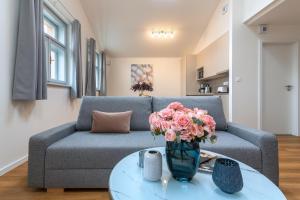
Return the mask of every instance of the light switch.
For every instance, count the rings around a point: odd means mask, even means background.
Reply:
[[[235,82],[237,82],[237,83],[241,82],[241,77],[237,76],[236,78],[235,76]]]

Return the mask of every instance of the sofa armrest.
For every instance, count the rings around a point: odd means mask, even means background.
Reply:
[[[261,149],[262,159],[262,173],[275,183],[277,186],[279,183],[279,174],[278,151],[278,142],[276,136],[272,134],[267,132],[245,127],[244,126],[233,123],[228,123],[228,132],[241,138],[250,142],[255,145]]]
[[[72,123],[68,123],[55,128],[50,129],[46,131],[40,133],[31,137],[29,141],[29,145],[28,166],[28,183],[29,187],[38,188],[44,188],[45,160],[46,151],[48,147],[49,146],[59,140],[69,135],[70,135],[76,131],[76,124],[77,123],[73,122]]]

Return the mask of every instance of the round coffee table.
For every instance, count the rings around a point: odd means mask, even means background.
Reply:
[[[237,199],[246,200],[287,200],[278,187],[263,175],[252,168],[240,162],[239,162],[244,182],[244,186],[241,192],[234,194],[227,194],[223,192],[213,183],[211,174],[198,172],[190,183],[185,183],[179,182],[172,178],[167,166],[165,158],[165,148],[160,148],[154,148],[162,153],[163,157],[163,173],[161,181],[155,182],[150,182],[143,179],[142,168],[138,167],[139,154],[137,152],[130,155],[121,160],[113,169],[109,181],[109,190],[112,200],[183,200],[181,199],[189,200],[203,199],[212,200],[226,200],[230,199],[239,200]]]

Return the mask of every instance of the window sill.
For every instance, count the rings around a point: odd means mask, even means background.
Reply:
[[[48,86],[60,87],[67,88],[71,88],[71,86],[69,85],[62,84],[58,83],[48,82],[47,85]]]

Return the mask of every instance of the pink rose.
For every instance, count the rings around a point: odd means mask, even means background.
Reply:
[[[182,130],[183,128],[177,123],[176,122],[172,122],[171,125],[171,129],[172,129],[177,132],[183,131]]]
[[[180,111],[185,109],[185,108],[181,103],[177,102],[172,102],[174,103],[170,103],[167,108],[172,109],[176,111]]]
[[[157,113],[155,112],[153,113],[149,116],[149,123],[151,124],[155,121],[157,121]]]
[[[188,108],[184,108],[182,111],[186,113],[192,113],[193,111],[192,110]]]
[[[190,133],[189,131],[182,131],[180,135],[180,139],[184,141],[191,142],[193,138],[193,137]]]
[[[202,117],[201,115],[201,120],[203,121],[205,125],[204,126],[204,130],[208,132],[210,134],[214,132],[215,132],[216,124],[216,123],[213,118],[214,117],[212,117],[209,115],[203,115]]]
[[[193,112],[187,112],[187,114],[191,119],[195,117],[197,118],[196,114]]]
[[[191,118],[186,114],[182,112],[179,112],[175,113],[174,117],[174,121],[177,125],[183,129],[188,129],[188,128],[191,124]]]
[[[190,132],[192,136],[196,137],[200,137],[204,136],[204,130],[202,126],[199,126],[195,124],[196,125],[193,125],[189,131]]]
[[[162,131],[166,131],[171,128],[171,123],[169,121],[165,121],[163,119],[160,123],[160,127]]]
[[[204,136],[205,135],[204,128],[201,126],[199,126],[195,124],[192,129],[193,131],[192,130],[193,136],[194,136],[198,138],[200,138]]]
[[[162,110],[158,113],[160,117],[165,118],[163,119],[171,120],[173,116],[174,111],[172,109],[166,108]]]
[[[152,113],[149,118],[149,122],[151,127],[151,130],[156,130],[160,129],[161,126],[160,119],[157,113]]]
[[[199,137],[199,138],[204,136],[204,128],[201,126],[197,126],[197,137]]]
[[[205,110],[199,109],[198,108],[194,108],[194,112],[197,117],[198,118],[203,115],[207,115],[209,113]]]
[[[175,141],[176,139],[176,134],[172,129],[168,129],[165,134],[165,137],[166,141]]]

